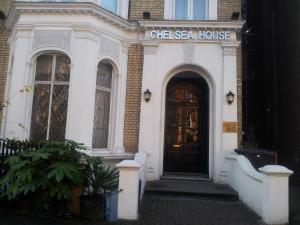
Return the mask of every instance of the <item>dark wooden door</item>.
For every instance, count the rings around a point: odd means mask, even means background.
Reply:
[[[164,167],[165,172],[184,172],[207,173],[207,146],[206,139],[207,141],[206,126],[207,121],[206,109],[206,105],[203,100],[206,95],[202,93],[199,85],[194,84],[191,82],[176,82],[167,90],[165,128],[165,144]]]

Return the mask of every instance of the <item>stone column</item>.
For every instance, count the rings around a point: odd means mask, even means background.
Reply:
[[[289,184],[288,180],[289,176],[293,174],[293,171],[289,170],[283,166],[273,165],[268,165],[258,169],[263,174],[263,178],[262,193],[263,198],[262,203],[262,213],[263,221],[268,224],[289,224]]]
[[[138,212],[139,190],[139,171],[141,167],[139,163],[133,160],[124,160],[115,166],[119,169],[119,188],[120,192],[118,198],[118,219],[134,220],[138,220]]]

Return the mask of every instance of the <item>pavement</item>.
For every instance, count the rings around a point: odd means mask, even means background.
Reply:
[[[139,221],[96,222],[92,223],[87,221],[65,220],[57,220],[53,218],[44,218],[37,215],[34,217],[22,217],[11,214],[0,212],[0,224],[3,225],[101,225],[189,225],[265,225],[262,221],[260,217],[235,197],[231,198],[233,196],[237,196],[235,192],[227,186],[213,184],[209,182],[179,181],[170,180],[165,181],[160,182],[148,183],[144,197],[140,204],[139,215]],[[165,191],[168,189],[172,191],[169,192]],[[230,199],[226,197],[231,196]]]
[[[208,198],[216,198],[232,200],[238,200],[238,193],[231,188],[227,185],[219,184],[214,183],[208,180],[188,180],[166,179],[163,179],[154,181],[147,182],[145,189],[145,194],[172,194],[203,197]]]

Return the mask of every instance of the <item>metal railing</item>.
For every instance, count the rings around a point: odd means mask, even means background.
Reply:
[[[37,149],[41,147],[41,143],[36,143],[25,141],[12,140],[4,139],[0,139],[0,177],[2,177],[7,171],[7,167],[4,162],[9,156],[16,155],[29,148],[33,149]]]

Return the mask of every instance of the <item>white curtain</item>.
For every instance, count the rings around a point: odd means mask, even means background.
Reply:
[[[188,13],[188,0],[176,0],[175,3],[175,19],[180,20],[182,20],[187,19]]]
[[[101,0],[101,7],[102,7],[114,13],[117,13],[118,4],[118,0]]]
[[[206,0],[193,0],[193,19],[196,20],[204,20],[206,17],[205,13],[206,11]]]

